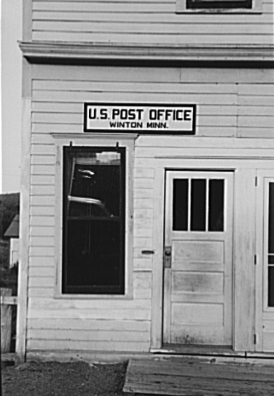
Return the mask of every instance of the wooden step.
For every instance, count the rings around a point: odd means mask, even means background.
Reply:
[[[125,383],[123,391],[125,395],[134,395],[138,396],[151,395],[182,396],[266,396],[274,395],[274,385],[273,366],[257,365],[246,363],[241,364],[237,363],[221,364],[214,363],[214,359],[204,359],[173,357],[156,357],[152,359],[135,359],[130,360],[127,370]]]

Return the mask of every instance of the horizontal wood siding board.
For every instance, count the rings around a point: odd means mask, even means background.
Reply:
[[[135,13],[126,13],[126,22],[139,23],[170,24],[176,25],[191,24],[193,20],[197,23],[208,24],[215,24],[217,25],[229,23],[227,15],[219,14],[217,20],[214,15],[206,15],[197,14],[190,19],[189,15],[178,15],[174,13]],[[37,23],[37,27],[39,22],[50,22],[57,21],[70,22],[74,21],[79,23],[84,22],[89,22],[118,23],[125,23],[125,15],[121,13],[91,12],[72,12],[66,11],[62,12],[46,11],[40,10],[38,11],[33,11],[33,23]],[[245,15],[237,14],[233,16],[233,24],[242,24],[251,23],[257,24],[272,23],[272,13],[268,13],[264,12],[263,17],[260,15],[253,15],[249,18]]]
[[[53,330],[76,330],[103,331],[119,331],[134,332],[144,332],[146,333],[150,331],[150,321],[145,321],[117,320],[99,320],[97,321],[85,319],[53,319],[55,320],[49,319],[42,320],[32,319],[28,319],[28,325],[29,329],[46,330],[50,329]]]
[[[53,206],[42,206],[44,207],[38,206],[31,206],[30,211],[30,215],[33,216],[37,216],[41,215],[48,216],[52,217],[54,215],[55,211],[55,207]],[[39,226],[41,224],[35,224]],[[42,227],[44,227],[43,225]]]
[[[193,23],[169,24],[154,24],[150,22],[134,23],[129,23],[125,20],[124,22],[116,23],[88,22],[81,22],[65,21],[67,22],[57,21],[33,22],[33,32],[35,33],[47,31],[48,32],[55,32],[58,37],[59,32],[72,34],[77,33],[84,34],[105,33],[109,35],[115,34],[125,34],[130,33],[130,35],[139,34],[145,34],[156,35],[159,33],[169,35],[200,35],[205,34],[209,36],[214,34],[227,35],[231,35],[231,23],[215,24],[206,24],[191,22]],[[233,34],[236,35],[259,34],[270,35],[272,31],[273,27],[272,23],[256,24],[250,20],[250,23],[237,24],[233,25]]]
[[[53,350],[57,351],[64,350],[66,351],[71,350],[80,351],[78,350],[87,351],[116,351],[121,352],[125,351],[132,352],[148,352],[149,348],[149,342],[129,342],[125,340],[120,342],[108,341],[87,341],[55,340],[27,340],[27,351],[44,350]]]
[[[47,227],[39,226],[33,227],[34,226],[30,227],[30,236],[37,236],[41,237],[42,236],[49,236],[53,237],[54,235],[54,227]]]
[[[81,103],[86,102],[102,102],[107,101],[116,103],[120,101],[122,103],[128,102],[153,103],[158,102],[167,103],[171,102],[184,103],[196,103],[198,102],[202,104],[206,103],[209,104],[236,104],[236,93],[226,92],[222,91],[217,94],[214,91],[214,86],[212,91],[205,93],[196,91],[196,93],[173,92],[168,94],[166,91],[156,92],[126,92],[122,90],[112,92],[92,90],[92,85],[89,92],[83,91],[70,91],[69,89],[65,91],[33,91],[33,97],[35,101],[67,102]],[[33,133],[35,130],[36,122],[33,125]]]
[[[182,45],[197,45],[197,39],[200,45],[248,45],[251,41],[253,45],[272,45],[272,35],[267,33],[259,32],[254,33],[235,34],[228,31],[226,34],[194,34],[190,35],[186,34],[179,35],[159,32],[158,34],[143,32],[145,33],[135,34],[129,32],[125,33],[111,33],[111,42],[126,43],[137,44],[135,43],[150,44],[157,44],[161,43],[163,45],[173,44]],[[45,31],[47,32],[33,31],[33,40],[38,41],[54,41],[78,43],[94,43],[92,42],[103,43],[109,42],[110,33],[89,33]]]
[[[123,2],[112,2],[114,1],[104,2],[98,1],[96,2],[92,1],[88,2],[78,1],[67,2],[55,1],[54,3],[46,1],[42,2],[34,1],[33,4],[33,11],[41,10],[46,11],[50,11],[89,12],[124,13],[146,13],[150,12],[155,13],[167,13],[175,11],[175,5],[173,1],[166,1],[162,2],[158,0],[156,4],[155,1],[151,2],[140,2],[134,1],[133,3],[129,1]],[[173,6],[173,10],[171,10],[172,4]]]
[[[53,79],[35,80],[33,82],[33,92],[38,91],[71,91],[90,92],[91,89],[95,91],[116,92],[142,92],[154,93],[152,92],[161,93],[163,92],[168,93],[199,93],[197,94],[206,93],[213,93],[221,95],[223,91],[227,93],[236,93],[235,84],[229,83],[229,82],[221,84],[202,81],[204,82],[185,82],[181,81],[179,85],[177,81],[173,82],[153,82],[131,81],[111,81],[111,83],[103,81],[97,81],[92,79],[84,81],[73,81],[65,79],[62,81],[52,78]],[[264,84],[261,84],[262,90]],[[270,86],[268,90],[270,91]]]
[[[83,66],[81,68],[77,66],[70,66],[64,69],[63,65],[49,65],[45,66],[37,65],[32,65],[33,80],[59,80],[63,81],[108,82],[150,83],[162,84],[171,83],[205,83],[205,74],[203,68],[166,68],[124,67],[115,67],[115,72],[111,66],[102,67],[96,66],[91,68]],[[215,68],[206,68],[207,75],[206,82],[216,84],[221,82],[225,84],[238,82],[254,84],[259,83],[273,83],[274,74],[274,70],[252,69],[245,69],[235,68],[232,73],[230,68],[224,68],[219,74]],[[36,103],[32,102],[32,108]]]
[[[39,267],[37,266],[46,267],[53,267],[55,262],[53,258],[43,257],[30,257],[29,264],[30,267]]]
[[[92,309],[77,309],[71,310],[62,309],[58,310],[50,309],[46,309],[38,306],[37,308],[30,307],[28,315],[29,318],[34,318],[38,319],[42,318],[61,319],[70,317],[76,319],[84,319],[82,318],[97,320],[103,319],[136,320],[143,320],[147,321],[151,319],[151,314],[149,309],[146,310],[142,309],[138,310],[133,307],[129,309],[112,309],[108,310],[98,309],[96,310]],[[147,307],[147,300],[144,300]]]
[[[29,271],[29,277],[42,277],[40,278],[47,277],[54,277],[55,273],[55,267],[53,266],[44,266],[46,267],[38,266],[39,267],[34,266],[30,266]]]
[[[149,343],[150,339],[150,335],[149,332],[139,331],[128,331],[121,328],[117,330],[111,329],[107,329],[98,331],[98,329],[93,330],[89,329],[84,330],[80,328],[76,329],[32,329],[28,328],[28,339],[39,340],[39,339],[56,340],[62,340],[81,341],[99,341],[114,342],[144,342]]]

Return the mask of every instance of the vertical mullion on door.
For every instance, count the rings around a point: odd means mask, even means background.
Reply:
[[[205,224],[205,231],[208,232],[209,224],[209,180],[207,177],[206,182],[206,197],[205,208],[206,214],[205,212],[206,217]]]
[[[190,177],[188,180],[188,222],[187,231],[190,231],[191,229],[191,200],[192,184],[192,180]]]

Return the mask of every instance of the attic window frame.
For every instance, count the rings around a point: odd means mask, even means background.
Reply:
[[[252,0],[186,0],[186,5],[187,9],[252,9]]]
[[[207,13],[212,14],[216,13],[227,14],[262,14],[262,0],[213,0],[176,0],[176,14],[191,13]],[[229,7],[230,2],[233,6]],[[239,3],[239,6],[236,4]]]

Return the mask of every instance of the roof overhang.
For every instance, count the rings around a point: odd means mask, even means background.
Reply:
[[[125,64],[133,66],[143,64],[145,65],[158,66],[176,65],[181,66],[192,64],[211,64],[212,67],[222,65],[238,67],[258,67],[261,63],[265,67],[273,67],[274,61],[274,46],[198,46],[173,46],[122,44],[86,43],[43,42],[33,41],[31,42],[20,42],[19,45],[25,58],[31,63],[101,64]]]

